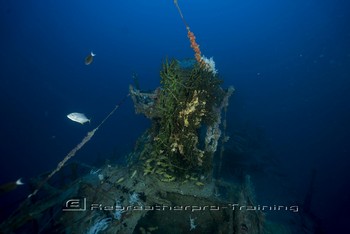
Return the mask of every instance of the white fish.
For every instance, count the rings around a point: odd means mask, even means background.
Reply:
[[[16,181],[13,181],[8,183],[2,184],[0,186],[0,195],[5,194],[8,192],[9,192],[15,189],[19,186],[24,184],[21,180],[21,178]]]
[[[90,122],[90,119],[86,119],[88,118],[84,115],[86,114],[74,112],[67,115],[67,117],[71,120],[79,123],[82,124],[87,123],[85,122]]]

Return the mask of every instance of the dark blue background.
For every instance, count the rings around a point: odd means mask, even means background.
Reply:
[[[29,0],[3,1],[0,6],[0,124],[1,182],[13,181],[20,177],[26,179],[54,168],[61,159],[92,129],[112,110],[115,104],[126,95],[134,72],[138,73],[141,88],[152,89],[158,86],[161,62],[167,57],[179,59],[193,57],[185,29],[172,0],[136,1],[95,1],[89,0],[81,1]],[[184,15],[196,37],[203,54],[209,57],[214,56],[220,76],[225,80],[225,85],[235,85],[236,91],[229,112],[249,121],[263,130],[288,177],[286,181],[301,198],[305,195],[313,168],[317,173],[312,211],[325,223],[329,230],[338,230],[350,220],[346,209],[349,205],[350,127],[349,82],[350,74],[350,8],[346,0],[290,0],[212,1],[204,0],[184,1],[178,0]],[[75,158],[80,161],[93,164],[98,158],[123,157],[132,150],[136,139],[150,124],[144,117],[135,115],[131,100],[126,101]],[[82,112],[93,119],[91,125],[82,126],[67,119],[65,115],[71,112]],[[84,59],[92,51],[97,54],[92,65],[84,66]]]

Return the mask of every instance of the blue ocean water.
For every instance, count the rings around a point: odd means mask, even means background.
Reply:
[[[205,56],[214,58],[220,76],[224,81],[224,86],[234,85],[236,91],[231,100],[228,115],[228,134],[233,133],[245,123],[261,131],[277,161],[284,181],[297,197],[302,198],[307,194],[312,172],[316,173],[311,206],[311,211],[322,224],[323,228],[330,233],[342,232],[350,218],[348,211],[350,199],[349,187],[350,145],[350,96],[350,26],[349,4],[346,0],[240,1],[183,1],[179,0],[182,11]],[[78,1],[1,1],[0,6],[0,103],[1,112],[0,147],[0,182],[5,183],[20,178],[26,179],[51,170],[56,167],[57,163],[127,95],[129,84],[133,84],[132,75],[136,72],[142,89],[155,89],[159,84],[159,72],[162,62],[167,58],[187,59],[194,56],[187,37],[187,31],[172,1],[110,1]],[[105,159],[122,160],[133,148],[138,137],[151,124],[148,120],[134,113],[132,101],[128,99],[74,159],[87,163],[103,163]],[[92,119],[91,125],[80,125],[67,119],[66,115],[72,112],[82,112]],[[2,204],[19,199],[28,194],[27,188],[23,187],[6,196]],[[92,51],[97,54],[90,66],[84,65],[84,59]],[[258,188],[268,185],[260,184]]]

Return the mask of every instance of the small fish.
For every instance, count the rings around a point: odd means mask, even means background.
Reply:
[[[86,119],[88,118],[82,113],[73,112],[73,113],[68,114],[67,117],[71,120],[79,123],[81,124],[85,124],[83,123],[89,122],[90,124],[90,119]]]
[[[124,181],[124,177],[120,177],[122,178],[118,179],[116,183],[122,183],[120,182]]]
[[[95,55],[96,57],[96,54],[95,54],[91,51],[89,55],[85,58],[85,65],[90,65],[93,61]]]
[[[131,179],[136,175],[137,171],[136,169],[132,174],[131,177]]]
[[[24,184],[21,180],[21,178],[16,181],[11,182],[0,185],[0,195],[4,194],[11,191],[15,189],[19,186]]]

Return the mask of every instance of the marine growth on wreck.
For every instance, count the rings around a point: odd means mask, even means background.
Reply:
[[[221,131],[220,126],[222,109],[228,105],[228,101],[234,89],[232,87],[226,90],[222,89],[220,85],[222,82],[214,73],[192,60],[182,61],[172,60],[170,61],[166,60],[163,64],[160,74],[161,80],[161,86],[151,93],[145,93],[130,86],[130,93],[135,105],[136,112],[141,113],[152,120],[152,126],[148,132],[149,136],[149,141],[141,153],[140,158],[144,164],[143,175],[154,174],[158,175],[161,181],[168,182],[176,180],[186,181],[190,178],[211,177],[211,173],[213,168],[213,158],[218,146],[218,141],[221,135]]]

